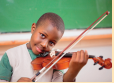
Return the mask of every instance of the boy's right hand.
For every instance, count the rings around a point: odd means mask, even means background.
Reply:
[[[17,82],[31,82],[33,81],[29,78],[25,77],[21,77]]]

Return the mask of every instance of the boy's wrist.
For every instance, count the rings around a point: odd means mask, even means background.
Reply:
[[[73,71],[73,73],[69,68],[68,71],[64,74],[63,79],[64,82],[74,82],[76,77],[78,73],[78,71],[76,72]]]

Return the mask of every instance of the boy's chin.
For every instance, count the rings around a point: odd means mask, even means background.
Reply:
[[[42,54],[40,52],[32,50],[35,55],[37,55]]]
[[[39,52],[33,54],[38,55],[42,53],[37,53]]]

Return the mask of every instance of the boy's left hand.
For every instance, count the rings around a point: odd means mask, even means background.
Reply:
[[[88,60],[88,54],[86,50],[85,53],[82,49],[81,51],[74,52],[71,59],[69,66],[69,68],[65,75],[64,74],[64,79],[62,80],[69,82],[69,81],[73,81],[77,75],[78,73],[85,64],[86,66],[86,64]]]
[[[33,81],[29,78],[25,77],[21,77],[17,82],[31,82]]]
[[[74,72],[77,70],[79,70],[87,63],[88,59],[88,54],[86,50],[85,53],[82,49],[81,51],[74,52],[71,59],[69,66],[69,69],[72,69],[73,73]]]

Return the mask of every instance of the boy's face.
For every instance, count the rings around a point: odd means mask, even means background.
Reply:
[[[52,25],[49,20],[46,20],[46,21],[41,24],[43,25],[39,25],[36,29],[36,27],[35,23],[32,24],[31,31],[32,34],[31,39],[29,43],[29,48],[31,48],[34,54],[38,54],[48,51],[50,51],[60,39],[62,37],[63,33],[61,31],[57,30],[57,28],[52,26]]]

